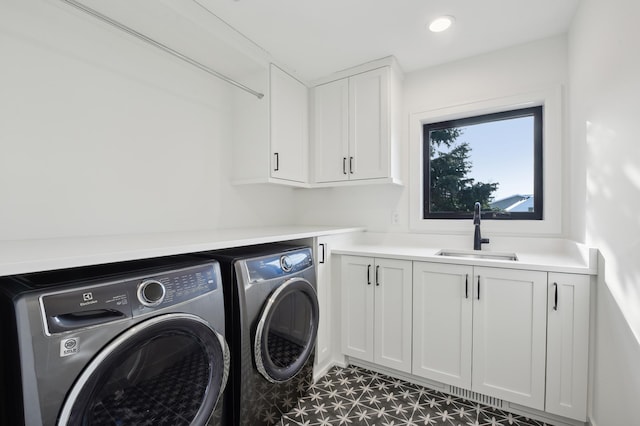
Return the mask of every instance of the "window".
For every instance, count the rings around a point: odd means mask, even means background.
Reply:
[[[543,145],[542,106],[526,108],[432,123],[423,124],[423,214],[422,219],[467,219],[473,217],[474,203],[481,202],[484,219],[510,219],[543,220],[543,182],[542,149]]]

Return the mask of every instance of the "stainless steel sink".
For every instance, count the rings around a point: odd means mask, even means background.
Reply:
[[[441,256],[466,258],[485,259],[493,260],[514,261],[518,260],[516,253],[490,252],[475,251],[455,250],[442,250],[435,255]]]

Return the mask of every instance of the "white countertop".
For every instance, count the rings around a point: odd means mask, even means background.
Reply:
[[[597,250],[590,248],[569,240],[544,238],[491,238],[491,244],[483,248],[483,252],[514,252],[518,257],[517,261],[438,256],[438,252],[443,249],[458,250],[467,250],[473,245],[470,236],[456,236],[362,232],[364,228],[352,227],[304,226],[280,226],[276,227],[254,227],[196,231],[84,237],[10,241],[0,241],[0,276],[148,258],[190,253],[282,241],[295,240],[328,235],[354,233],[354,237],[332,247],[332,254],[355,255],[435,262],[545,271],[590,274],[597,274]]]
[[[483,247],[482,253],[516,253],[518,261],[441,256],[437,254],[442,250],[447,250],[472,252],[472,239],[467,236],[455,236],[413,235],[364,233],[353,242],[334,247],[331,253],[341,255],[355,255],[421,261],[494,267],[514,269],[585,274],[593,275],[597,274],[597,250],[569,240],[548,238],[492,238],[492,243],[487,247]]]
[[[265,243],[310,238],[319,236],[362,231],[364,228],[343,228],[319,226],[283,226],[281,227],[266,227],[226,229],[182,232],[154,233],[147,234],[61,238],[34,240],[0,241],[0,276],[73,267],[182,254]]]

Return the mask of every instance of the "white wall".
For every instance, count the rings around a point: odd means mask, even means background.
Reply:
[[[592,414],[593,424],[597,426],[638,424],[637,397],[640,393],[640,267],[638,261],[640,250],[640,146],[638,138],[638,118],[640,114],[640,57],[637,53],[640,34],[637,19],[640,14],[640,3],[626,0],[599,1],[583,0],[571,28],[569,39],[571,138],[577,164],[584,163],[584,168],[575,174],[575,191],[572,200],[576,217],[573,233],[579,236],[582,225],[587,244],[600,248],[604,263],[597,289],[596,331]]]
[[[293,223],[292,190],[278,187],[235,187],[230,185],[232,131],[231,114],[232,87],[207,74],[59,2],[36,0],[2,0],[0,8],[0,239],[16,239],[149,232]]]
[[[408,118],[411,113],[440,108],[471,102],[520,94],[538,90],[543,90],[567,84],[567,64],[566,37],[559,36],[430,68],[405,75],[403,95],[403,113],[401,121],[403,130],[401,153],[401,165],[404,187],[370,186],[303,191],[299,191],[299,220],[303,223],[318,223],[327,222],[338,225],[354,224],[367,226],[370,230],[383,231],[409,232],[409,199],[412,189],[409,182]],[[391,222],[394,212],[399,212],[400,224],[393,226]],[[563,164],[563,176],[569,176],[569,164]],[[567,178],[557,184],[565,186]],[[569,205],[564,207],[568,214]]]

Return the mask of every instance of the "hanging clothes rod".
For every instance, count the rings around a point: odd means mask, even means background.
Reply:
[[[152,45],[218,78],[251,94],[260,99],[264,98],[264,94],[253,90],[246,86],[208,67],[155,40],[116,21],[89,7],[79,3],[74,0],[60,0],[115,27]]]

